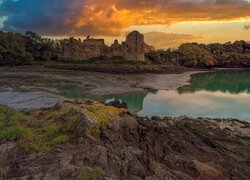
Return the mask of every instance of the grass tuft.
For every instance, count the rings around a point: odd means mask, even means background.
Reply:
[[[59,133],[60,129],[60,128],[58,124],[50,124],[52,125],[48,125],[42,128],[43,133],[44,133],[48,136],[52,136],[58,133]]]
[[[64,143],[70,140],[72,138],[70,136],[66,135],[60,135],[56,137],[51,140],[50,145],[52,146]]]
[[[99,168],[97,167],[89,171],[83,171],[77,178],[77,180],[101,180],[103,176],[103,171]]]
[[[26,136],[24,135],[27,135],[29,131],[27,128],[19,126],[14,126],[12,127],[11,127],[5,130],[0,132],[0,138],[13,139],[22,138]]]

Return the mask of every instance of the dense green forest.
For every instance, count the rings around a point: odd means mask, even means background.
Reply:
[[[152,51],[146,55],[147,59],[155,63],[163,64],[161,63],[177,64],[189,67],[250,67],[250,43],[245,41],[236,41],[233,43],[229,42],[224,44],[215,43],[206,45],[202,44],[194,43],[186,43],[181,45],[178,49],[174,50],[169,49],[167,50],[162,50]]]
[[[17,33],[6,32],[0,31],[0,65],[4,66],[5,65],[11,66],[18,65],[27,65],[31,64],[33,60],[41,61],[52,60],[56,60],[57,56],[57,42],[46,38],[43,38],[32,32],[26,32],[25,35],[24,35]]]
[[[233,43],[229,42],[224,44],[215,43],[206,45],[202,44],[194,43],[189,43],[183,44],[177,49],[158,50],[152,51],[146,54],[147,64],[160,64],[181,65],[189,67],[250,67],[250,43],[245,41],[236,41]],[[41,37],[35,33],[29,31],[24,34],[15,33],[7,32],[0,31],[0,65],[2,66],[27,65],[32,64],[33,61],[56,61],[59,52],[60,46],[61,41],[53,40],[46,38]],[[107,61],[108,58],[99,58],[104,59],[103,62]],[[94,64],[96,61],[93,61]],[[96,62],[100,63],[100,61]]]

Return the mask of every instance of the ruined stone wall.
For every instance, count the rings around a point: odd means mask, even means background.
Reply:
[[[145,61],[145,57],[144,42],[144,36],[137,31],[132,31],[127,37],[125,42],[123,46],[124,46],[125,49],[124,50],[125,54],[124,52],[125,59],[133,61]]]
[[[94,57],[98,57],[102,55],[103,55],[104,49],[106,45],[105,44],[104,39],[90,39],[89,35],[83,42],[83,47],[82,51],[86,52],[87,56],[86,59],[90,59]]]
[[[88,46],[104,46],[105,44],[104,39],[92,39],[94,38],[90,39],[89,35],[83,42],[83,45]]]
[[[104,39],[94,39],[89,37],[89,36],[82,42],[73,38],[71,38],[67,41],[61,43],[61,51],[59,55],[58,56],[59,59],[70,60],[86,60],[90,59],[94,57],[105,56],[110,57],[115,56],[119,56],[123,57],[127,60],[136,61],[145,61],[145,49],[144,36],[137,31],[133,31],[127,36],[126,41],[121,43],[120,45],[116,39],[113,44],[109,47],[110,46],[105,45]]]
[[[111,56],[119,56],[124,57],[124,55],[122,45],[119,44],[117,40],[116,41],[115,39],[114,44],[112,44],[110,48],[111,54]]]
[[[86,59],[89,59],[95,57],[101,56],[102,52],[102,47],[93,45],[89,46],[84,46],[82,50],[83,51],[86,53]]]
[[[77,40],[73,38],[71,38],[68,40],[61,41],[60,46],[60,52],[58,56],[58,59],[61,60],[83,60],[87,58],[87,55],[85,51],[82,51],[83,47],[81,40]]]

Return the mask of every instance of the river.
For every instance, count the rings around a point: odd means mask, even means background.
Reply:
[[[6,88],[13,88],[7,93],[27,93],[26,91],[49,93],[47,94],[42,94],[41,99],[30,98],[37,102],[47,98],[46,103],[52,106],[58,101],[63,101],[59,97],[79,99],[85,98],[97,100],[105,102],[111,101],[115,99],[128,103],[128,108],[142,116],[146,116],[150,117],[155,116],[163,117],[167,116],[176,117],[185,115],[193,117],[228,118],[243,120],[250,122],[250,71],[242,70],[232,70],[228,71],[222,71],[199,73],[193,74],[189,83],[188,82],[191,73],[187,73],[182,75],[122,75],[100,74],[95,73],[81,74],[71,72],[67,75],[62,76],[62,72],[55,73],[29,72],[22,72],[22,76],[16,72],[0,73],[1,78],[2,90],[0,94],[0,102],[9,105],[6,101]],[[57,101],[53,102],[53,97]],[[36,107],[39,107],[36,102]],[[51,96],[54,93],[54,97]]]

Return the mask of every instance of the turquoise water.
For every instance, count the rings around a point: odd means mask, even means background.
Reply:
[[[175,91],[160,90],[155,92],[147,92],[149,91],[142,92],[130,93],[118,95],[96,96],[85,93],[84,90],[72,85],[59,85],[57,88],[63,96],[70,98],[86,98],[104,101],[116,99],[119,99],[127,103],[129,108],[137,112],[141,116],[158,116],[163,117],[167,116],[176,117],[184,115],[195,117],[226,118],[233,118],[243,120],[250,122],[250,71],[222,71],[218,72],[213,72],[197,74],[193,75],[191,79],[191,86],[182,87]]]
[[[143,102],[148,93],[148,91],[138,92],[134,92],[122,94],[114,95],[105,95],[103,96],[99,95],[95,95],[87,93],[85,90],[75,85],[49,85],[49,87],[52,87],[57,89],[58,91],[59,89],[60,95],[61,95],[67,98],[81,99],[83,98],[87,99],[91,99],[100,101],[105,102],[109,102],[115,100],[115,99],[120,100],[127,103],[128,108],[136,112],[138,112],[142,110],[143,108]]]

